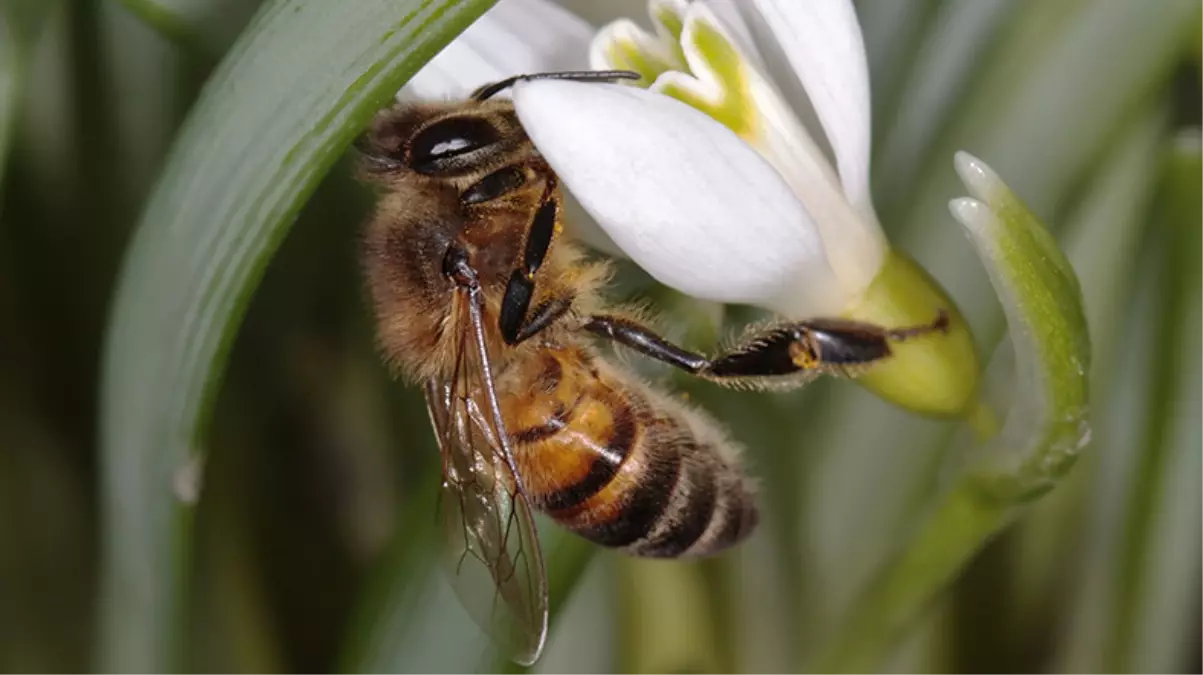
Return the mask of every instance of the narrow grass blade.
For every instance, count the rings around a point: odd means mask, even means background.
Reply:
[[[1170,156],[1158,208],[1166,272],[1160,292],[1161,320],[1156,331],[1158,352],[1150,364],[1154,381],[1145,404],[1148,409],[1141,452],[1131,476],[1132,486],[1124,520],[1117,574],[1112,581],[1113,606],[1110,638],[1106,642],[1104,669],[1128,672],[1177,671],[1191,666],[1182,662],[1181,642],[1194,628],[1199,575],[1199,540],[1200,434],[1197,416],[1200,398],[1200,263],[1198,254],[1201,244],[1200,201],[1201,161],[1198,129],[1182,136]]]
[[[112,5],[136,18],[190,58],[204,66],[215,64],[238,36],[239,31],[266,0],[122,0]]]
[[[908,193],[910,168],[921,164],[940,128],[947,123],[950,112],[976,74],[976,67],[994,43],[1001,28],[1020,5],[1009,0],[960,0],[939,5],[923,38],[914,51],[906,77],[891,83],[898,93],[881,115],[879,141],[873,157],[874,183],[880,186],[875,195],[875,203],[882,213],[897,213],[912,195]],[[886,227],[898,224],[887,222]]]
[[[15,34],[15,28],[5,15],[0,14],[0,187],[2,187],[9,149],[15,124],[15,115],[19,101],[22,59]]]
[[[203,45],[203,37],[199,32],[198,27],[180,8],[172,3],[165,3],[158,0],[122,0],[122,5],[141,20],[173,43],[199,53],[207,53],[207,47]]]
[[[30,52],[37,42],[46,19],[59,5],[58,0],[10,0],[0,5],[0,189],[3,188],[5,171],[25,81],[25,71],[29,64]]]

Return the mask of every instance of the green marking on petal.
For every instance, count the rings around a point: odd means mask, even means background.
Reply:
[[[652,20],[664,29],[668,37],[679,45],[684,28],[684,17],[676,11],[675,7],[669,3],[659,2],[661,3],[653,3],[649,10],[649,14]]]
[[[646,88],[662,74],[671,70],[677,70],[678,66],[663,55],[658,54],[640,45],[634,40],[614,39],[604,46],[604,53],[613,68],[631,70],[641,75],[641,79],[633,83],[637,86]]]
[[[678,79],[661,81],[657,87],[660,92],[684,102],[704,112],[750,142],[756,138],[759,117],[755,103],[749,92],[748,67],[739,51],[719,29],[707,22],[691,16],[688,29],[683,32],[682,48],[701,61],[719,86],[719,96],[706,95],[698,90],[699,81]]]
[[[649,14],[651,19],[665,38],[669,40],[676,59],[681,66],[679,70],[685,70],[686,61],[684,52],[681,46],[681,40],[684,29],[684,18],[673,4],[664,2],[653,2],[649,8]]]

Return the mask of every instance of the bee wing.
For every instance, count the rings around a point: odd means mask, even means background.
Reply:
[[[461,338],[452,379],[427,381],[425,395],[443,460],[443,482],[439,507],[445,542],[443,559],[452,586],[470,615],[512,659],[523,665],[530,665],[538,658],[546,637],[548,605],[545,571],[530,507],[512,468],[507,435],[494,411],[493,384],[481,333],[467,321],[461,321]]]

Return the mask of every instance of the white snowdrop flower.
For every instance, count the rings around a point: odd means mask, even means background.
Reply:
[[[583,239],[612,251],[617,248],[663,284],[703,300],[763,306],[787,318],[841,316],[892,327],[930,322],[943,310],[952,318],[948,334],[896,345],[895,357],[868,371],[860,380],[883,397],[922,412],[959,415],[975,404],[979,368],[971,336],[949,299],[916,264],[890,248],[873,207],[869,187],[870,127],[869,77],[861,32],[851,0],[649,0],[652,33],[623,18],[597,30],[548,0],[502,0],[416,76],[406,90],[423,97],[463,94],[482,83],[517,74],[590,68],[633,70],[643,76],[636,86],[545,80],[518,83],[511,93],[519,116],[533,142],[605,236],[584,233]]]

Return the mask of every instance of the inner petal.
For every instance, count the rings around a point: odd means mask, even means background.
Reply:
[[[814,218],[836,274],[849,294],[855,296],[868,286],[884,261],[887,244],[871,208],[865,213],[854,207],[845,196],[839,177],[819,146],[771,83],[751,65],[706,5],[696,4],[690,8],[682,38],[682,45],[693,76],[678,72],[666,72],[653,84],[652,89],[683,101],[703,111],[737,133],[777,169]]]
[[[594,37],[590,47],[590,66],[598,70],[630,70],[642,75],[637,85],[646,87],[665,71],[684,69],[684,64],[668,44],[645,31],[630,20],[620,19],[606,26]]]

